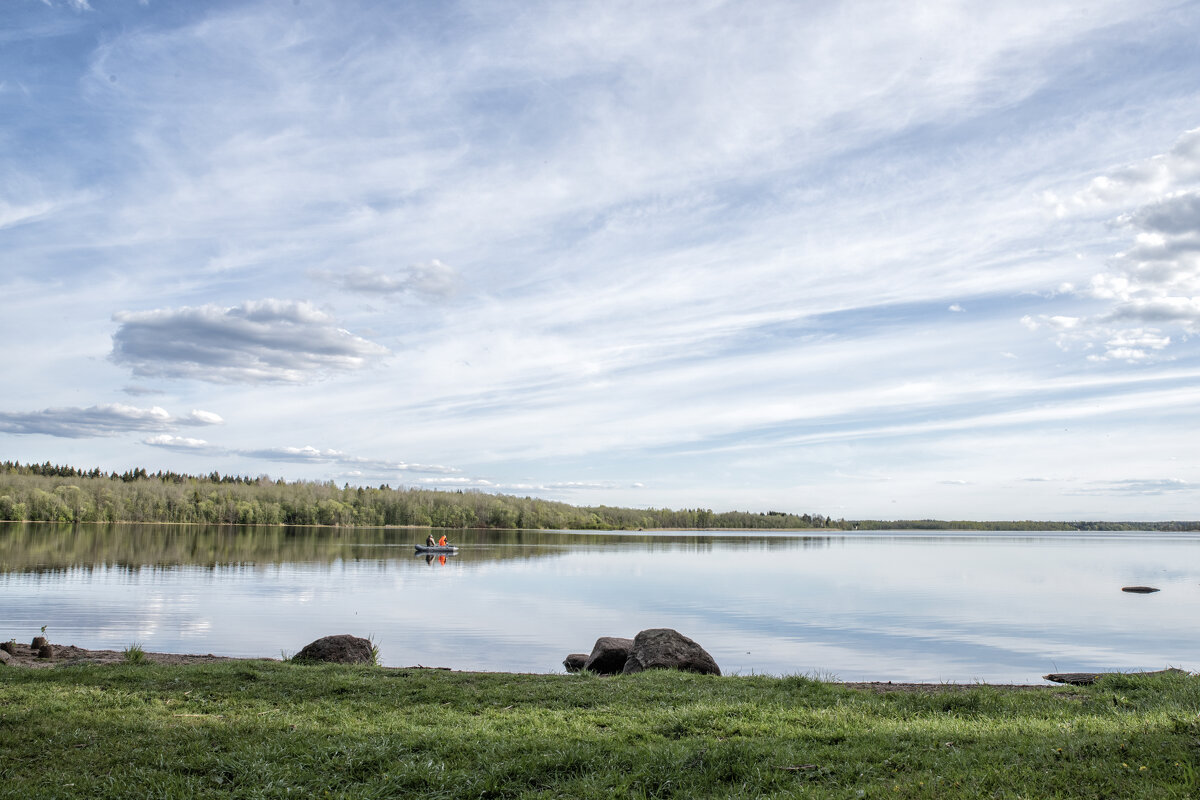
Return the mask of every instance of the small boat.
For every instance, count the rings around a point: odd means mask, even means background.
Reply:
[[[415,545],[416,553],[427,554],[453,554],[458,552],[458,546],[448,545],[443,546],[437,545],[432,546],[419,544]]]

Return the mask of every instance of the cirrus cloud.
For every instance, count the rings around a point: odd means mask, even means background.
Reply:
[[[214,305],[134,312],[122,311],[113,316],[119,327],[113,337],[112,361],[129,367],[136,376],[187,378],[220,383],[300,383],[336,372],[358,369],[388,354],[387,349],[338,327],[333,318],[309,302],[268,299],[225,308]]]

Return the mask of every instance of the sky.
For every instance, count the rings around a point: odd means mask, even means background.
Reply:
[[[497,492],[597,505],[818,513],[841,519],[1200,519],[1200,60],[1200,2],[659,2],[371,2],[367,0],[0,0],[0,459],[63,464]]]

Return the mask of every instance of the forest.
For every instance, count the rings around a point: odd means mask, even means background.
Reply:
[[[716,512],[709,509],[638,509],[603,506],[583,507],[539,499],[472,491],[447,491],[411,488],[337,486],[333,483],[221,475],[194,476],[168,472],[149,473],[141,468],[120,473],[47,464],[23,464],[0,461],[0,520],[66,522],[140,522],[263,525],[400,526],[459,528],[601,530],[629,530],[659,528],[698,529],[759,529],[838,528],[840,523],[819,514]]]
[[[461,528],[576,530],[695,529],[971,530],[1108,531],[1133,530],[1200,531],[1198,521],[1120,522],[1089,521],[847,520],[809,513],[729,511],[715,512],[710,509],[627,508],[604,506],[574,506],[566,503],[470,490],[452,491],[399,487],[357,487],[321,482],[210,474],[198,476],[138,468],[121,473],[49,464],[24,464],[0,461],[0,520],[62,522],[134,522],[263,525],[394,526]]]

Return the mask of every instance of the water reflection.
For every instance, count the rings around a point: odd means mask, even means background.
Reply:
[[[55,641],[119,649],[137,641],[146,649],[276,657],[324,634],[348,632],[374,636],[386,664],[541,672],[556,671],[567,652],[587,651],[595,638],[663,626],[676,628],[706,645],[726,672],[834,674],[843,679],[1032,681],[1048,671],[1200,666],[1200,647],[1189,632],[1200,606],[1200,537],[1186,534],[969,534],[883,533],[832,535],[702,533],[628,534],[456,531],[449,536],[461,549],[451,557],[416,555],[412,546],[426,537],[425,530],[129,526],[60,526],[5,524],[0,525],[0,637],[27,638],[45,623]],[[1160,586],[1156,595],[1128,595],[1118,589],[1131,583]]]
[[[156,566],[196,565],[212,568],[237,564],[330,563],[336,560],[362,561],[375,560],[384,563],[398,557],[392,549],[413,553],[413,545],[423,542],[430,529],[180,525],[174,526],[116,524],[80,525],[0,522],[0,572],[47,572],[83,565],[132,569]],[[707,552],[724,542],[757,549],[787,549],[828,545],[830,537],[765,535],[753,537],[693,533],[649,534],[531,531],[488,531],[466,529],[449,532],[450,541],[464,548],[454,558],[466,562],[513,559],[537,559],[587,548],[648,552]]]

